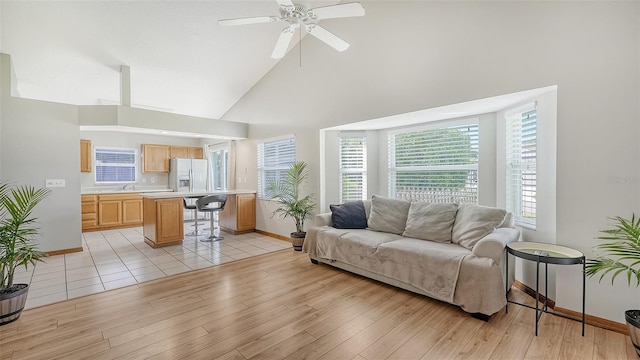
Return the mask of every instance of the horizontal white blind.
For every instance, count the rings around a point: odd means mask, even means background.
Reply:
[[[341,134],[340,141],[340,202],[359,200],[366,200],[367,192],[366,172],[367,166],[366,157],[366,135],[361,135]]]
[[[448,126],[430,129],[411,129],[389,133],[389,196],[415,201],[432,202],[444,202],[477,203],[478,179],[478,139],[479,125],[475,122],[462,125]]]
[[[506,196],[507,202],[506,206],[507,210],[513,212],[516,223],[527,225],[535,228],[536,221],[537,172],[536,168],[537,156],[537,115],[534,104],[530,104],[525,110],[506,117],[506,169],[507,183]]]
[[[265,190],[268,184],[276,180],[281,180],[286,177],[288,169],[296,160],[295,151],[295,136],[288,138],[271,141],[259,143],[257,147],[258,157],[258,198],[267,198]]]
[[[94,152],[95,156],[95,183],[136,183],[137,169],[136,163],[137,153],[136,149],[126,149],[102,148],[96,147]]]

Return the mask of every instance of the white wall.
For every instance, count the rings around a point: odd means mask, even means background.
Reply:
[[[194,138],[178,137],[156,135],[107,131],[80,131],[80,139],[88,139],[92,141],[92,150],[97,146],[104,147],[127,148],[138,150],[138,186],[168,188],[168,174],[146,173],[142,173],[141,144],[156,144],[197,147],[202,147],[202,140]],[[95,171],[89,173],[81,173],[81,188],[101,186],[94,184],[95,178]],[[114,185],[101,185],[107,187],[114,187]],[[91,162],[94,167],[96,162]]]
[[[82,247],[81,239],[80,192],[79,135],[77,107],[68,105],[10,97],[3,94],[0,121],[2,128],[0,146],[2,180],[10,183],[31,185],[37,187],[45,187],[45,179],[64,179],[67,185],[63,188],[52,188],[51,194],[35,209],[34,216],[38,217],[42,236],[38,240],[42,251],[69,249]],[[10,61],[8,56],[0,54],[0,67],[5,74]],[[0,79],[5,83],[7,78]]]
[[[640,131],[640,44],[638,2],[438,2],[362,1],[367,13],[364,17],[323,22],[323,26],[350,42],[351,46],[346,52],[338,53],[312,37],[303,39],[301,68],[295,48],[222,118],[250,122],[250,137],[268,128],[273,136],[292,132],[288,127],[305,128],[305,138],[319,137],[318,130],[332,126],[553,85],[558,85],[557,122],[557,154],[556,243],[572,247],[591,255],[598,231],[606,225],[609,216],[630,214],[639,209],[640,189],[637,179],[640,173],[640,153],[637,138]],[[623,310],[640,306],[640,288],[629,289],[622,281],[612,286],[589,279],[587,310],[592,315],[623,322]],[[564,267],[556,273],[557,306],[577,311],[581,309],[580,270],[576,267]],[[298,142],[300,158],[310,162],[315,178],[321,177],[317,141]],[[263,225],[268,230],[278,228],[276,219]]]

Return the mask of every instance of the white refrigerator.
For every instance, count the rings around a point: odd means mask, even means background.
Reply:
[[[170,161],[169,186],[172,189],[177,192],[207,192],[207,160],[201,159],[186,159],[172,158]]]

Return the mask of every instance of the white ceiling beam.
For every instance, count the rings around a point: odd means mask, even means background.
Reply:
[[[125,106],[131,107],[131,86],[130,67],[125,65],[121,65],[120,74],[120,105]]]

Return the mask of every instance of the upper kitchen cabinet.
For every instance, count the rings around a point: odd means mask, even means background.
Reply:
[[[188,158],[189,156],[189,149],[188,147],[178,146],[170,146],[170,158]]]
[[[199,147],[174,146],[170,146],[170,158],[178,158],[199,159],[203,159],[203,149]]]
[[[81,139],[80,142],[80,168],[81,172],[92,172],[92,153],[91,140]]]
[[[188,150],[188,158],[193,159],[202,159],[204,158],[203,153],[203,148],[199,147],[189,147]]]
[[[164,145],[146,144],[142,144],[143,168],[143,172],[161,172],[168,173],[169,171],[170,146]]]

